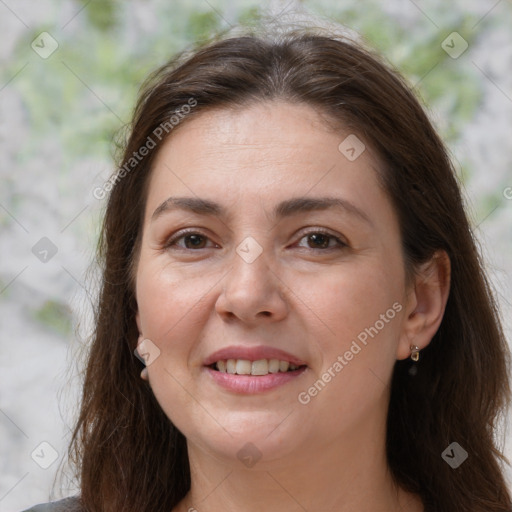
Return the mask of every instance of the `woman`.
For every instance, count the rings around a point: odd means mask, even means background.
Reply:
[[[456,176],[441,140],[403,79],[360,45],[317,30],[297,30],[271,37],[263,32],[220,38],[172,61],[152,76],[140,97],[118,173],[94,194],[110,193],[98,252],[104,273],[94,335],[85,377],[82,406],[70,452],[79,470],[81,497],[46,505],[48,510],[129,511],[383,511],[511,511],[511,506],[494,437],[497,420],[509,400],[508,353],[499,318],[466,217]]]

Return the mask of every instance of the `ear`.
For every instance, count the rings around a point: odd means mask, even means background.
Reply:
[[[414,345],[421,350],[428,346],[440,325],[444,314],[450,288],[451,266],[449,257],[444,250],[438,250],[432,258],[418,269],[411,285],[407,292],[405,317],[397,351],[397,360],[409,358],[411,351],[409,346]]]

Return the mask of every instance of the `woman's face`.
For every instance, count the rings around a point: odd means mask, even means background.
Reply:
[[[136,275],[137,323],[152,358],[148,367],[150,385],[164,412],[188,440],[189,445],[216,458],[247,464],[248,457],[260,463],[288,456],[314,454],[318,449],[370,439],[381,443],[384,430],[390,379],[395,361],[409,356],[403,324],[408,310],[398,222],[387,195],[377,182],[376,161],[353,134],[329,131],[319,115],[309,106],[273,101],[235,111],[220,109],[204,112],[180,127],[160,149],[152,172],[145,213],[142,246]]]

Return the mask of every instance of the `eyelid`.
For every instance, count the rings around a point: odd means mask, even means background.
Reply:
[[[174,245],[179,240],[187,235],[196,234],[201,236],[211,241],[209,236],[204,233],[201,229],[197,228],[187,228],[178,231],[169,237],[164,238],[163,245],[163,249],[168,249]],[[189,251],[190,249],[179,247],[178,246],[177,250],[182,250]]]
[[[301,232],[298,241],[310,234],[321,234],[330,237],[336,241],[337,246],[325,248],[326,249],[304,248],[318,252],[326,252],[337,249],[341,249],[349,247],[349,243],[342,236],[320,227],[311,227],[306,231]],[[194,234],[199,235],[211,241],[211,239],[199,228],[184,228],[186,229],[180,230],[164,240],[163,245],[163,249],[169,249],[178,241],[189,234]],[[177,250],[193,251],[195,250],[181,247],[178,247]]]
[[[325,249],[320,249],[318,250],[326,252],[330,250],[344,248],[349,247],[349,244],[343,236],[337,234],[330,231],[325,228],[318,227],[308,228],[308,231],[302,232],[299,241],[306,236],[310,234],[322,234],[332,238],[337,242],[338,246],[336,247],[332,247]]]

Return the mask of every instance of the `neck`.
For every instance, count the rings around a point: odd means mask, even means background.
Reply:
[[[331,510],[338,512],[353,512],[363,510],[378,512],[400,511],[407,512],[424,512],[420,499],[397,487],[391,477],[387,464],[385,450],[384,425],[367,421],[364,428],[355,429],[351,434],[345,433],[336,440],[321,441],[315,438],[288,457],[272,461],[263,459],[250,468],[246,468],[238,461],[221,460],[189,443],[188,447],[191,472],[191,489],[174,512],[232,512],[236,511],[257,512],[264,510],[271,512],[284,510],[291,511]]]

